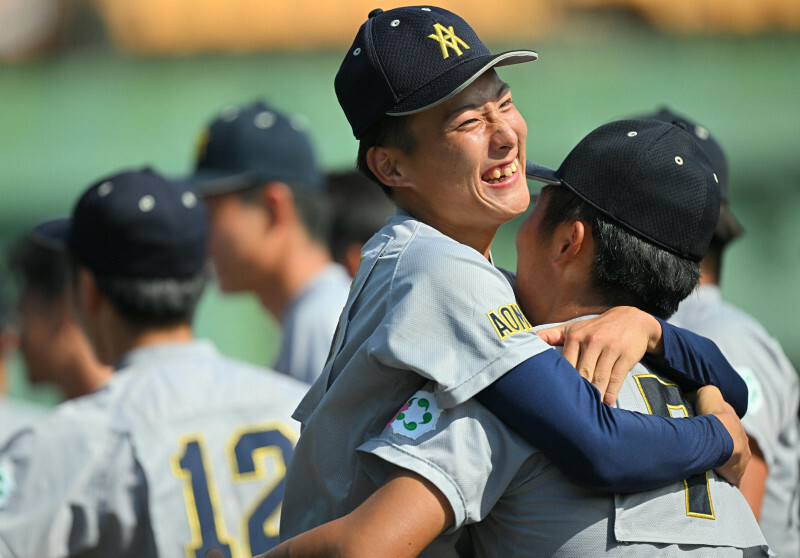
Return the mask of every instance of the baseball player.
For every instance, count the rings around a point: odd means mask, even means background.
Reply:
[[[509,89],[497,76],[492,66],[534,60],[537,54],[523,49],[492,56],[465,21],[444,9],[420,6],[373,12],[359,32],[338,73],[335,84],[338,97],[356,137],[361,140],[358,161],[391,192],[399,212],[366,245],[326,368],[293,415],[305,426],[289,471],[281,524],[281,538],[291,537],[354,511],[384,481],[391,491],[426,482],[418,474],[402,470],[397,477],[374,477],[354,450],[379,435],[404,403],[429,381],[433,381],[436,403],[444,410],[463,403],[507,373],[538,378],[551,374],[570,387],[551,393],[545,390],[520,395],[536,410],[527,434],[572,475],[592,477],[586,483],[597,487],[637,489],[675,480],[726,462],[732,440],[717,428],[733,414],[730,410],[686,420],[646,417],[604,406],[600,395],[537,336],[516,303],[510,283],[491,263],[490,248],[497,227],[526,209],[530,197],[524,177],[526,124],[513,105]],[[639,440],[659,438],[652,451],[632,463]],[[450,523],[445,516],[427,523],[435,536]],[[665,355],[668,360],[675,346],[664,334]],[[599,433],[610,424],[615,433],[608,440]],[[722,384],[738,385],[733,371]],[[594,351],[602,366],[609,354]],[[416,500],[402,517],[413,517]],[[597,424],[599,415],[609,417],[604,427]],[[584,406],[575,403],[575,394],[583,394]],[[421,412],[417,425],[427,422],[428,414]],[[742,413],[741,392],[733,394]],[[447,495],[437,491],[434,498],[440,502]],[[698,446],[712,453],[697,454]]]
[[[211,222],[210,254],[223,292],[253,291],[263,306],[280,324],[282,335],[279,351],[273,369],[312,384],[324,367],[340,312],[349,292],[351,278],[344,267],[334,262],[328,249],[331,215],[324,193],[324,179],[317,167],[309,138],[301,120],[282,114],[261,102],[226,109],[212,122],[201,136],[200,147],[192,182],[209,207]]]
[[[74,208],[71,219],[43,223],[37,234],[65,242],[72,261],[76,312],[101,361],[115,366],[113,376],[101,390],[59,406],[53,415],[14,436],[0,451],[0,466],[7,488],[0,498],[0,556],[28,557],[83,556],[202,556],[209,547],[219,547],[226,557],[243,557],[270,548],[276,541],[284,474],[297,434],[288,414],[305,391],[305,385],[286,376],[222,357],[208,341],[193,339],[190,320],[206,282],[205,260],[208,224],[204,206],[186,185],[165,179],[149,169],[125,171],[102,179],[87,189]]]
[[[706,128],[666,108],[647,116],[661,120],[683,122],[709,157],[720,179],[721,193],[720,217],[707,254],[700,264],[700,282],[694,293],[683,301],[670,321],[714,340],[748,385],[750,397],[747,413],[742,422],[749,437],[752,456],[740,488],[750,504],[772,549],[780,556],[800,556],[800,426],[798,422],[798,406],[800,399],[800,384],[797,373],[777,341],[753,317],[721,299],[720,284],[723,254],[728,244],[743,234],[743,228],[730,209],[728,193],[728,165],[723,149]]]
[[[475,556],[554,556],[558,557],[611,556],[769,556],[768,546],[741,492],[711,472],[693,476],[672,485],[641,493],[609,495],[587,490],[569,481],[540,451],[525,446],[476,401],[441,411],[430,388],[417,393],[381,437],[359,448],[370,453],[372,469],[402,467],[419,473],[445,493],[470,495],[464,500],[448,499],[454,508],[465,507],[463,516],[477,520],[468,528]],[[684,129],[676,125],[648,120],[627,120],[603,125],[581,141],[557,171],[538,175],[551,183],[543,189],[532,213],[518,230],[518,298],[528,317],[538,323],[550,323],[594,313],[615,304],[632,303],[666,319],[695,286],[701,260],[716,223],[719,189],[711,164]],[[628,373],[616,405],[645,414],[689,416],[694,408],[675,383],[640,362]],[[419,416],[417,400],[428,398],[431,420],[410,431],[407,426]],[[515,384],[516,389],[559,389],[529,381]],[[619,195],[624,191],[627,203],[619,205]],[[474,485],[488,488],[475,493]],[[650,451],[644,443],[639,451]]]
[[[35,421],[47,410],[41,406],[12,397],[7,394],[8,380],[8,371],[7,364],[18,345],[18,337],[17,328],[14,322],[5,286],[4,275],[0,271],[0,441],[4,438],[23,426]],[[0,495],[4,489],[4,483],[0,477]]]
[[[66,258],[62,247],[52,245],[47,239],[39,238],[34,234],[28,234],[14,246],[9,256],[9,268],[19,283],[18,310],[20,317],[20,348],[29,381],[36,385],[49,384],[57,387],[65,399],[72,399],[93,392],[110,378],[113,369],[98,361],[88,340],[70,310],[69,285]]]

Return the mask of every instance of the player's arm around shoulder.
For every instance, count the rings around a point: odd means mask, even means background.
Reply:
[[[398,468],[376,492],[350,514],[322,525],[286,541],[256,558],[313,557],[350,557],[354,558],[379,556],[410,557],[418,556],[427,545],[454,522],[454,515],[448,500],[432,483],[413,472]]]

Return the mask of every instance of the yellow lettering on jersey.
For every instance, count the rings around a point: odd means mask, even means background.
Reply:
[[[455,34],[452,26],[446,27],[437,22],[434,26],[435,34],[430,35],[427,37],[439,42],[444,60],[449,57],[448,48],[451,48],[459,56],[463,54],[463,52],[460,47],[467,49],[470,48],[464,41]]]
[[[531,331],[532,327],[517,304],[510,304],[501,307],[494,311],[487,312],[487,316],[501,341],[511,335],[525,331]]]
[[[707,470],[705,473],[705,490],[708,498],[708,502],[710,509],[710,514],[692,511],[692,508],[690,500],[690,487],[687,479],[683,479],[685,497],[686,513],[687,516],[715,520],[715,515],[713,505],[713,501],[711,497],[710,485]]]
[[[198,433],[185,434],[179,438],[179,451],[170,457],[170,464],[173,475],[182,481],[182,487],[191,537],[191,542],[185,546],[186,558],[194,558],[199,550],[209,541],[204,539],[204,523],[211,522],[213,535],[216,539],[212,544],[227,546],[235,558],[241,556],[236,541],[229,536],[225,524],[223,509],[216,484],[203,435]],[[205,487],[208,500],[196,498],[195,487]]]
[[[283,440],[288,441],[292,447],[296,444],[297,438],[294,431],[281,421],[271,421],[235,429],[226,442],[226,455],[234,482],[239,483],[252,482],[262,484],[256,491],[258,495],[242,517],[240,528],[243,542],[250,540],[249,525],[250,520],[273,491],[278,487],[285,477],[288,457],[277,443]],[[271,538],[278,537],[281,507],[279,504],[268,516],[262,518],[261,525],[263,534]],[[237,454],[237,446],[247,435],[259,437],[264,445],[255,445],[247,459]],[[251,556],[256,549],[248,548],[248,552]],[[243,471],[243,460],[248,462]],[[248,466],[252,463],[252,469]]]
[[[680,388],[676,383],[666,381],[653,374],[635,374],[633,376],[649,414],[678,418],[682,418],[691,416]],[[686,512],[687,516],[714,520],[715,516],[709,481],[708,472],[703,475],[695,475],[690,479],[683,479]],[[670,398],[672,401],[679,400],[683,403],[669,403]],[[674,397],[669,397],[671,392]]]

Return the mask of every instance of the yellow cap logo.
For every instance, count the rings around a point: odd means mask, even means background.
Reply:
[[[198,162],[205,157],[207,147],[211,137],[210,130],[206,129],[198,136],[195,147],[195,161]]]
[[[463,54],[460,46],[466,49],[470,48],[462,39],[455,35],[453,27],[445,27],[438,22],[434,26],[435,34],[430,35],[427,37],[439,42],[443,57],[446,60],[449,56],[448,48],[452,48],[457,55],[459,56]]]

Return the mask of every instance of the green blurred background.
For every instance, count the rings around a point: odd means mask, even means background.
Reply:
[[[796,367],[800,364],[800,328],[796,327],[800,300],[800,130],[800,35],[786,32],[754,35],[693,35],[660,33],[630,14],[592,15],[563,22],[558,32],[490,44],[493,49],[529,47],[540,52],[539,62],[500,69],[529,125],[528,158],[556,167],[576,142],[596,126],[611,120],[654,110],[664,104],[705,124],[726,149],[731,165],[731,205],[748,232],[728,252],[722,286],[724,297],[756,316],[780,340]],[[172,176],[184,175],[191,167],[196,138],[204,124],[222,107],[262,98],[284,111],[303,114],[308,119],[322,165],[331,171],[352,165],[357,147],[333,93],[333,79],[343,53],[342,48],[294,52],[176,56],[130,55],[118,50],[90,20],[66,39],[66,47],[36,61],[0,67],[0,251],[4,257],[9,244],[42,218],[67,214],[79,193],[99,176],[127,167],[149,164]],[[278,343],[278,330],[249,295],[222,295],[212,286],[203,299],[196,324],[197,334],[213,339],[226,354],[269,365]],[[12,365],[11,394],[48,403],[59,399],[56,393],[30,388],[18,358]],[[520,219],[505,225],[493,248],[497,264],[515,268],[513,235]]]

